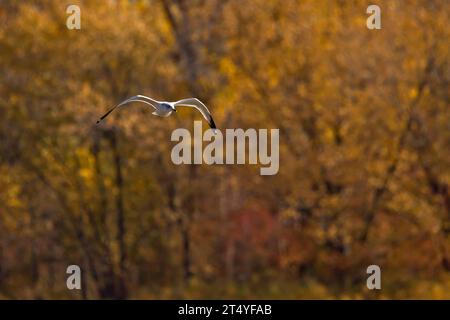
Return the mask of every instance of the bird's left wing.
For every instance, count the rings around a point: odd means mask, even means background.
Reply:
[[[97,124],[99,123],[105,118],[113,111],[117,108],[122,106],[131,102],[141,102],[151,106],[156,109],[156,104],[158,104],[158,101],[152,99],[146,96],[140,95],[136,95],[125,100],[120,103],[112,108],[108,111],[102,116],[100,118],[97,122]]]
[[[175,107],[176,106],[182,106],[193,107],[200,111],[204,118],[205,118],[209,125],[212,129],[216,129],[216,126],[213,119],[211,114],[207,107],[198,99],[196,98],[186,98],[188,99],[184,99],[174,102]]]

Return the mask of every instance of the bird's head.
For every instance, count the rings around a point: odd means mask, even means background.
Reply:
[[[176,110],[174,104],[165,102],[164,102],[160,104],[162,105],[161,106],[165,108],[166,110],[170,110],[171,111],[176,112]]]

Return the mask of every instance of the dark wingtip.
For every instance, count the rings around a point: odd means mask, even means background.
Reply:
[[[210,118],[210,123],[209,123],[211,128],[215,130],[217,129],[216,125],[213,119],[212,118],[211,116]]]

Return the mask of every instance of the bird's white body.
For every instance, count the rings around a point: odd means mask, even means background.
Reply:
[[[171,115],[174,111],[176,111],[175,107],[172,103],[168,102],[161,102],[157,104],[155,104],[155,111],[151,114],[162,117],[167,117]]]

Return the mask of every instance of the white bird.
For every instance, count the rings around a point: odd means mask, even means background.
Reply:
[[[171,115],[173,111],[177,112],[176,107],[181,106],[191,107],[195,108],[200,111],[203,116],[206,120],[211,128],[215,130],[216,126],[212,117],[208,109],[199,99],[195,98],[188,98],[173,102],[157,101],[153,99],[146,96],[140,95],[136,95],[125,100],[115,106],[103,115],[97,122],[97,124],[101,122],[104,119],[113,111],[118,107],[120,107],[131,102],[141,102],[151,106],[156,110],[151,114],[162,117],[167,117]]]

